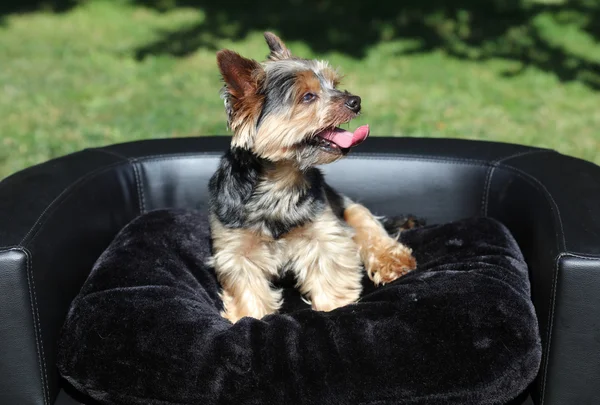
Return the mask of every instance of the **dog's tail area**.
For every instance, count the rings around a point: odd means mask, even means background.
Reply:
[[[400,232],[411,229],[416,228],[422,227],[426,225],[426,221],[422,218],[417,217],[412,215],[401,215],[397,216],[390,216],[378,217],[384,228],[388,233],[391,237],[397,237]]]

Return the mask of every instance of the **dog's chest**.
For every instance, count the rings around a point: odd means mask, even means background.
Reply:
[[[295,228],[313,221],[326,206],[325,185],[322,174],[316,167],[303,172],[290,165],[266,163],[246,151],[236,149],[228,152],[222,159],[219,168],[209,182],[211,212],[227,227],[237,229],[244,228],[258,231],[277,240]]]
[[[326,202],[321,177],[307,176],[302,183],[289,185],[282,181],[274,181],[270,179],[262,179],[257,184],[244,208],[245,223],[253,227],[258,227],[266,234],[276,239],[298,227],[314,221],[323,210]]]
[[[263,232],[276,239],[296,228],[311,222],[321,213],[325,205],[322,190],[310,188],[305,190],[299,190],[279,189],[271,184],[267,183],[259,186],[245,207],[245,215],[247,223],[252,226],[262,228]]]
[[[350,245],[354,246],[351,241],[353,236],[353,229],[338,218],[329,206],[325,206],[321,212],[311,221],[303,225],[294,228],[278,238],[274,238],[263,232],[259,236],[267,249],[268,255],[276,265],[272,267],[278,269],[277,275],[282,276],[289,271],[300,274],[308,268],[312,266],[317,258],[339,251],[354,255],[355,250],[343,250]]]

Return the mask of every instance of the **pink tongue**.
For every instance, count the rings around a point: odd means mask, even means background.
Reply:
[[[322,132],[316,135],[336,144],[341,148],[349,148],[357,145],[364,141],[369,135],[370,130],[368,125],[364,125],[356,129],[353,133],[342,129],[337,127],[332,130],[327,130]]]

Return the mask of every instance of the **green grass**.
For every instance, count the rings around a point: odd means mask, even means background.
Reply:
[[[213,47],[201,47],[184,56],[157,54],[138,60],[135,52],[171,32],[209,23],[202,8],[175,7],[163,12],[122,2],[89,1],[60,14],[45,11],[5,15],[0,24],[0,178],[30,165],[83,148],[141,139],[226,134],[223,106],[218,94],[220,84]],[[288,41],[288,45],[298,56],[326,58],[345,72],[344,86],[363,97],[364,113],[356,124],[370,123],[373,135],[468,138],[512,142],[550,148],[600,163],[600,92],[586,81],[593,73],[582,70],[581,76],[563,82],[555,71],[546,68],[548,56],[519,41],[527,41],[527,33],[510,32],[495,42],[471,47],[459,38],[452,45],[421,52],[411,52],[419,43],[419,39],[387,34],[383,26],[382,41],[370,45],[363,57],[352,57],[343,52],[315,52],[303,41]],[[524,30],[533,29],[550,46],[573,55],[564,64],[600,64],[600,46],[595,37],[581,29],[581,15],[550,11],[539,12]],[[230,47],[247,56],[261,60],[267,53],[259,28],[233,40],[224,35],[210,39],[215,48]],[[435,26],[450,37],[464,28],[443,17]],[[509,55],[515,46],[529,47],[527,58],[537,63],[526,65]],[[492,57],[480,58],[489,46],[497,47]]]

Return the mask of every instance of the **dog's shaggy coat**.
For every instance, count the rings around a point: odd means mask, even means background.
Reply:
[[[260,64],[228,50],[220,51],[216,56],[225,85],[223,93],[229,124],[234,133],[230,150],[226,152],[210,183],[211,228],[214,245],[212,263],[223,286],[224,316],[234,322],[245,316],[259,318],[278,311],[282,304],[281,290],[272,288],[272,282],[286,272],[294,273],[299,289],[315,310],[328,311],[356,301],[360,295],[363,264],[375,284],[389,283],[417,266],[410,249],[388,236],[379,220],[365,208],[338,194],[326,184],[322,174],[314,165],[330,163],[343,157],[352,146],[368,136],[368,128],[359,129],[353,134],[335,127],[356,117],[361,107],[359,97],[337,89],[340,77],[325,62],[295,58],[276,35],[267,32],[265,36],[271,52],[267,62]],[[335,140],[342,138],[341,133],[347,134],[343,144]]]

